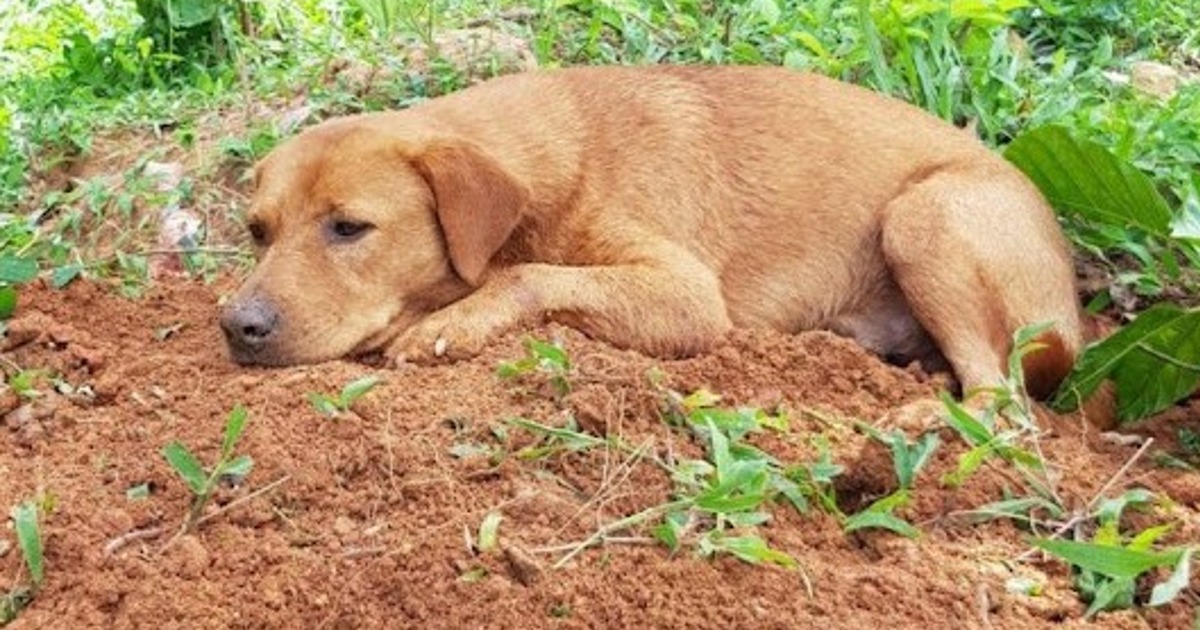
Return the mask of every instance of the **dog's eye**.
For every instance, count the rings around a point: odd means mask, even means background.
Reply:
[[[247,226],[250,235],[256,245],[260,245],[264,243],[266,238],[266,229],[259,223],[252,223]]]
[[[331,234],[336,240],[343,241],[352,241],[357,239],[374,226],[369,223],[339,219],[331,222],[328,228]]]

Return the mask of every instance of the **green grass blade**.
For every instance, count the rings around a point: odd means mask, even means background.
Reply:
[[[37,503],[32,501],[28,501],[13,508],[11,514],[16,531],[18,542],[35,587],[40,586],[44,578],[44,556],[38,516],[39,510]]]

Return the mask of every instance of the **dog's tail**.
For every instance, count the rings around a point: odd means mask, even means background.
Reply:
[[[1051,396],[1071,371],[1078,353],[1078,347],[1074,344],[1068,344],[1061,333],[1055,330],[1051,330],[1040,335],[1037,341],[1041,348],[1022,357],[1022,367],[1024,371],[1026,389],[1030,395],[1039,400],[1043,400]]]
[[[1114,332],[1111,325],[1099,319],[1085,315],[1083,323],[1083,339],[1076,344],[1068,343],[1059,331],[1051,330],[1041,335],[1036,341],[1043,346],[1040,350],[1025,355],[1022,361],[1028,394],[1039,400],[1045,400],[1052,396],[1071,371],[1082,349],[1082,343],[1100,340]],[[1105,382],[1087,399],[1082,402],[1078,413],[1092,425],[1100,429],[1107,429],[1115,426],[1117,420],[1115,392],[1110,382]]]

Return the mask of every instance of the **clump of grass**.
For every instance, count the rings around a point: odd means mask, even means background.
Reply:
[[[341,391],[335,395],[313,392],[308,393],[308,401],[317,412],[331,419],[337,419],[350,412],[354,403],[377,386],[380,380],[377,376],[369,375],[352,381],[343,387]]]

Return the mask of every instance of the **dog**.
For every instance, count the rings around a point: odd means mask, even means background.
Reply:
[[[836,80],[775,67],[587,67],[537,71],[500,78],[399,111],[348,116],[318,124],[276,148],[255,168],[255,191],[246,219],[259,262],[219,317],[233,360],[244,364],[287,365],[378,352],[395,362],[469,358],[501,332],[550,319],[612,344],[666,358],[701,353],[733,327],[834,331],[893,361],[950,367],[964,391],[998,385],[1005,379],[1014,330],[1031,323],[1049,323],[1023,365],[1029,392],[1044,397],[1066,376],[1084,340],[1070,250],[1051,208],[1026,177],[970,135],[910,105]]]

